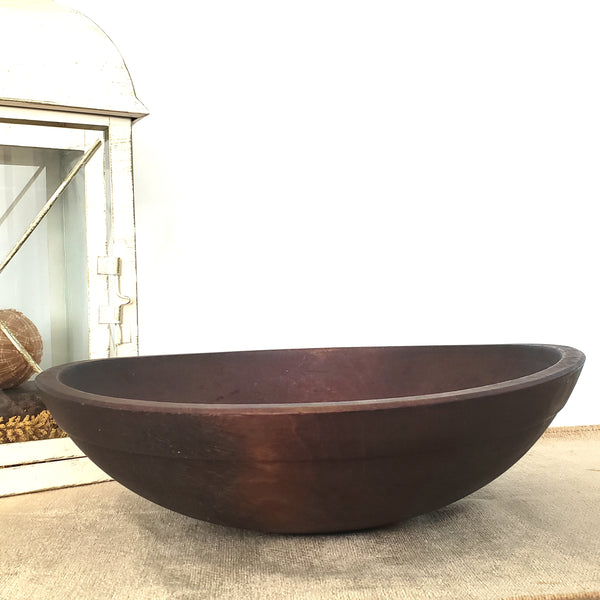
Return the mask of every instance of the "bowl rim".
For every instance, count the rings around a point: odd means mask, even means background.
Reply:
[[[39,390],[53,399],[115,410],[124,410],[165,413],[197,413],[249,415],[283,413],[287,414],[300,413],[366,411],[404,407],[427,406],[468,400],[477,397],[483,397],[517,391],[553,380],[581,369],[585,361],[585,354],[574,347],[554,344],[513,343],[509,344],[481,344],[409,346],[357,346],[322,348],[301,348],[285,350],[332,350],[362,348],[366,349],[387,348],[480,348],[499,347],[542,348],[556,351],[559,359],[548,367],[524,376],[482,386],[419,395],[329,402],[267,403],[252,404],[183,402],[171,402],[107,396],[84,391],[67,385],[61,381],[61,374],[82,364],[130,359],[158,358],[210,354],[236,354],[264,352],[272,352],[278,350],[244,350],[227,352],[132,356],[84,360],[51,367],[36,376],[35,382]]]

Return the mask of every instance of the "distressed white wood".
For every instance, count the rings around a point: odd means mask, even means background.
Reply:
[[[0,496],[7,496],[93,483],[112,480],[111,478],[87,458],[83,457],[64,460],[56,460],[51,462],[30,464],[12,467],[0,468]]]
[[[81,113],[67,112],[63,110],[56,110],[44,109],[30,105],[26,107],[21,106],[17,107],[12,107],[9,105],[3,105],[0,99],[0,120],[20,124],[37,124],[60,127],[67,125],[91,129],[108,129],[109,117],[104,115]]]
[[[85,142],[88,147],[98,138],[103,139],[106,144],[96,154],[88,164],[85,171],[87,242],[88,286],[88,314],[89,358],[104,358],[109,356],[109,329],[104,325],[100,325],[98,318],[100,307],[109,302],[107,277],[97,274],[97,257],[107,254],[108,239],[107,226],[107,203],[106,198],[109,183],[105,180],[108,172],[108,157],[110,150],[106,145],[107,131],[98,132],[86,130]]]
[[[77,11],[57,4],[51,0],[3,0],[0,4],[0,21],[2,28],[0,39],[0,56],[5,57],[0,63],[0,103],[9,106],[53,107],[65,110],[127,116],[137,118],[147,114],[147,110],[136,97],[131,79],[122,57],[108,36],[93,22]]]
[[[0,121],[0,144],[8,146],[33,147],[38,146],[41,139],[51,140],[52,147],[63,150],[76,149],[82,149],[84,135],[83,130],[73,128],[36,125],[23,126],[22,124],[4,123]]]
[[[130,303],[124,306],[122,310],[123,319],[120,331],[112,331],[119,338],[113,350],[114,356],[130,356],[138,354],[137,282],[134,200],[132,162],[132,124],[130,119],[111,117],[108,131],[110,152],[111,188],[110,194],[111,202],[110,254],[121,258],[120,293],[130,299]]]
[[[54,460],[62,460],[70,458],[77,458],[85,456],[83,452],[77,447],[71,439],[67,438],[60,438],[56,439],[13,443],[0,444],[0,468],[43,462]]]

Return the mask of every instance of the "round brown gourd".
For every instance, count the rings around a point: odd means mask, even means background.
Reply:
[[[7,389],[20,385],[29,379],[34,371],[25,359],[15,347],[5,334],[0,331],[0,389]],[[43,350],[43,344],[40,332],[30,319],[15,309],[0,309],[0,318],[29,353],[37,364],[41,361]]]

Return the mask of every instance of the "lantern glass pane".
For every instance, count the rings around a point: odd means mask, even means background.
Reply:
[[[75,177],[31,235],[0,274],[0,309],[11,308],[18,310],[31,320],[40,331],[44,345],[44,353],[41,363],[42,368],[89,357],[85,197],[85,177],[83,169]],[[4,259],[29,227],[39,212],[83,153],[79,150],[0,145],[0,262]]]

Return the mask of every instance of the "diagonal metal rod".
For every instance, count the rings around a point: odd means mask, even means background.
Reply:
[[[94,154],[102,144],[102,140],[97,140],[84,154],[78,162],[74,166],[66,177],[45,204],[36,217],[21,237],[9,252],[5,259],[0,264],[0,274],[33,232],[45,216],[50,210],[58,198],[74,178],[83,166],[87,164]]]
[[[12,212],[35,182],[41,173],[44,171],[45,167],[43,164],[35,172],[25,186],[8,207],[2,216],[0,216],[0,226],[7,220],[11,212]]]

